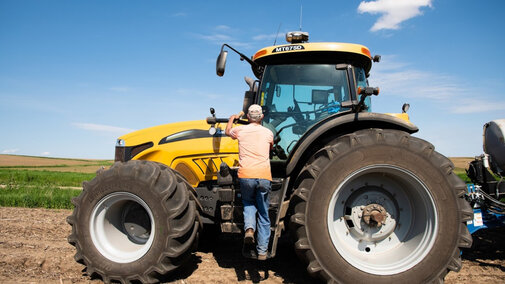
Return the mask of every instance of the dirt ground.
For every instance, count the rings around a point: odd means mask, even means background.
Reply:
[[[74,248],[68,244],[66,239],[70,232],[70,227],[64,219],[71,214],[71,210],[58,210],[15,208],[0,207],[0,283],[101,283],[100,279],[92,279],[85,275],[84,267],[73,260]],[[198,250],[185,268],[162,280],[166,283],[319,283],[307,275],[305,268],[298,260],[289,241],[280,242],[277,256],[259,266],[257,262],[244,259],[240,252],[240,239],[209,234],[201,239]],[[464,283],[505,283],[505,228],[477,232],[474,236],[474,248],[463,253],[463,269],[458,273],[450,273],[446,278],[447,284]]]
[[[72,166],[88,164],[95,162],[95,164],[98,160],[63,159],[57,158],[40,157],[12,155],[0,154],[0,166],[4,167],[9,166],[33,166],[35,167],[46,166],[65,165]]]
[[[449,159],[452,161],[455,167],[456,168],[463,169],[467,169],[470,162],[474,160],[474,158],[464,157],[450,157]]]
[[[105,160],[76,159],[68,159],[56,158],[10,155],[0,154],[0,167],[8,169],[8,167],[14,167],[11,169],[26,170],[51,171],[66,172],[71,172],[94,173],[100,168],[99,163],[103,163]],[[24,168],[15,168],[21,166]]]

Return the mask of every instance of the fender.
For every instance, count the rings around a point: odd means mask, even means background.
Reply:
[[[286,171],[286,175],[289,176],[297,166],[301,162],[305,161],[313,153],[309,153],[312,146],[325,138],[341,136],[361,129],[370,128],[396,129],[405,131],[411,134],[416,133],[419,129],[414,124],[399,118],[387,114],[364,112],[332,116],[323,120],[316,124],[302,137],[288,157]]]

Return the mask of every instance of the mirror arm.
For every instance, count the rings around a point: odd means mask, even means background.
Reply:
[[[244,60],[248,62],[252,67],[256,68],[260,67],[258,65],[245,55],[235,49],[229,45],[227,44],[223,44],[221,49],[221,53],[223,51],[225,46],[232,50],[239,55],[241,60]]]
[[[379,88],[377,87],[367,87],[363,88],[359,87],[358,90],[358,94],[361,95],[360,101],[359,102],[357,106],[357,112],[359,112],[366,109],[365,101],[366,97],[370,96],[375,95],[377,96],[379,93]]]

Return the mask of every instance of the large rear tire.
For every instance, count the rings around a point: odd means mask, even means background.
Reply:
[[[157,282],[158,278],[182,265],[189,257],[199,229],[199,217],[192,189],[184,179],[171,169],[162,164],[145,161],[131,161],[124,163],[115,163],[111,168],[100,173],[92,181],[83,183],[83,192],[73,200],[75,207],[72,215],[66,219],[72,227],[72,232],[67,241],[76,247],[75,260],[86,265],[88,275],[99,274],[104,282],[118,281],[122,283],[137,281],[144,283]]]
[[[465,223],[473,214],[469,204],[464,200],[465,185],[453,172],[453,165],[449,160],[435,151],[432,145],[405,132],[393,130],[369,129],[356,132],[339,138],[316,153],[301,171],[295,183],[295,190],[292,201],[291,227],[296,238],[295,247],[298,255],[308,263],[309,274],[333,283],[441,283],[448,271],[458,271],[461,267],[460,248],[471,246],[472,240]]]

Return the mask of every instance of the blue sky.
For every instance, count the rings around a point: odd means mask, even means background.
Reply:
[[[225,76],[215,76],[215,61],[222,43],[228,43],[245,54],[252,55],[262,47],[272,45],[280,28],[277,43],[284,43],[284,32],[300,29],[300,4],[302,4],[302,30],[310,32],[310,42],[327,41],[359,43],[369,47],[372,53],[382,55],[382,62],[373,65],[369,84],[381,87],[381,94],[373,99],[373,112],[400,112],[403,103],[410,103],[410,118],[420,129],[416,136],[432,142],[438,151],[447,156],[474,156],[482,153],[482,127],[485,122],[505,117],[505,32],[504,1],[437,0],[319,1],[19,1],[0,0],[0,153],[56,157],[113,159],[116,137],[134,130],[177,121],[203,119],[209,115],[209,107],[215,107],[218,117],[226,117],[240,111],[246,86],[243,76],[253,76],[247,63],[239,61],[238,55],[230,53]]]

